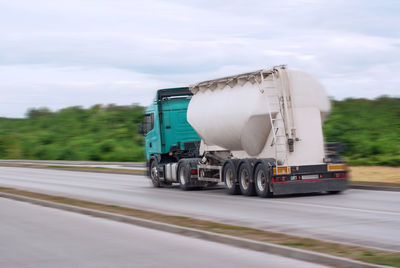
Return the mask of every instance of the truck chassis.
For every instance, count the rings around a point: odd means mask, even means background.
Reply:
[[[344,163],[314,165],[277,167],[275,165],[275,159],[230,159],[213,164],[207,164],[201,163],[206,159],[196,158],[184,158],[172,163],[164,163],[160,162],[161,156],[153,156],[148,163],[148,174],[151,179],[154,186],[157,187],[174,183],[179,183],[181,190],[187,190],[212,186],[218,183],[224,184],[228,194],[241,194],[249,196],[271,197],[275,195],[282,195],[321,192],[338,193],[346,189],[348,184],[348,172]]]

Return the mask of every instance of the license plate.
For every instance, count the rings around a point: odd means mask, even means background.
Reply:
[[[317,175],[303,175],[302,178],[304,180],[318,179],[320,177]]]

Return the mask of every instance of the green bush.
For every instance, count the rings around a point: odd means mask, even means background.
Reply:
[[[57,112],[53,112],[46,108],[32,109],[28,110],[26,119],[16,119],[0,118],[0,158],[12,158],[54,160],[80,160],[113,161],[144,161],[143,137],[137,133],[137,124],[143,120],[144,108],[138,105],[126,106],[109,105],[105,107],[100,105],[95,105],[88,109],[77,106],[65,108]]]
[[[383,96],[375,100],[361,99],[347,99],[343,101],[333,101],[333,108],[330,115],[324,123],[324,136],[327,141],[340,141],[346,145],[345,159],[352,165],[377,165],[400,166],[400,98],[391,98]]]

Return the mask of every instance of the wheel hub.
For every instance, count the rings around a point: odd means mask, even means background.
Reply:
[[[257,186],[260,191],[264,191],[266,186],[265,175],[263,172],[259,172],[257,175]]]
[[[231,170],[228,170],[226,174],[226,183],[229,188],[231,188],[233,185],[233,175]]]
[[[241,182],[243,189],[247,190],[249,186],[249,175],[247,171],[246,170],[242,170],[241,175]]]

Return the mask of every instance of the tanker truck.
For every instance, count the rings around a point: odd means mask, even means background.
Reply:
[[[138,127],[145,136],[145,145],[147,161],[147,173],[154,187],[179,183],[181,189],[186,190],[193,188],[206,187],[223,183],[228,194],[257,195],[261,197],[301,193],[322,192],[338,193],[346,189],[348,181],[347,167],[332,145],[326,150],[322,130],[322,123],[330,110],[330,103],[321,84],[310,75],[302,71],[290,70],[285,65],[201,82],[187,87],[163,89],[158,90],[153,103],[146,109],[144,122]]]

